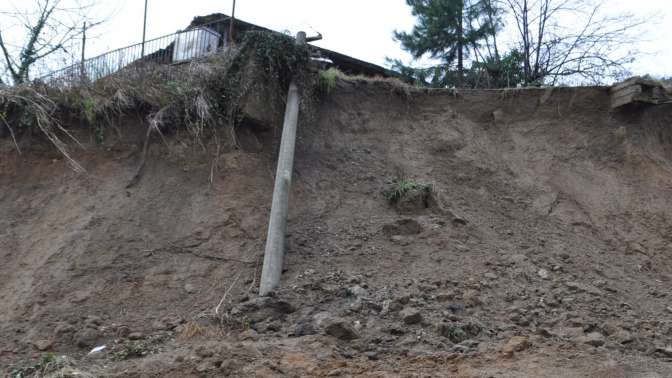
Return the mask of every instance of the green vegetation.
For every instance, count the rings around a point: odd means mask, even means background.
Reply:
[[[13,378],[44,377],[64,378],[79,377],[88,378],[89,375],[71,369],[72,361],[64,356],[56,356],[50,352],[41,356],[38,360],[33,362],[25,361],[16,365],[10,372],[8,377]]]
[[[447,331],[446,337],[447,337],[454,343],[460,343],[468,339],[469,337],[463,329],[459,327],[450,327]]]
[[[408,178],[398,178],[394,180],[389,188],[383,191],[383,194],[389,203],[393,205],[399,203],[405,198],[414,197],[417,195],[421,195],[424,197],[428,196],[431,192],[431,186],[426,184],[422,184]]]
[[[439,330],[440,334],[448,338],[452,342],[458,344],[466,340],[471,339],[478,336],[483,330],[483,328],[481,324],[472,321],[468,321],[465,323],[460,322],[450,323],[444,323],[439,326]]]
[[[127,341],[123,344],[121,349],[112,353],[112,359],[118,361],[126,360],[132,358],[137,358],[142,357],[146,355],[150,352],[146,344],[142,342]]]
[[[95,106],[95,101],[91,98],[85,98],[83,99],[82,100],[82,108],[84,115],[85,119],[90,123],[93,123],[95,120],[95,112],[94,114]]]
[[[417,60],[421,59],[431,62],[423,67],[409,66],[398,60],[387,60],[391,65],[415,84],[442,88],[451,87],[484,88],[553,85],[563,82],[570,84],[584,83],[599,84],[608,79],[621,80],[630,75],[627,66],[632,63],[638,54],[634,42],[640,40],[642,34],[639,27],[647,21],[626,13],[605,12],[600,1],[548,0],[539,1],[517,0],[405,0],[417,22],[410,32],[396,31],[393,37]],[[506,40],[513,38],[507,50],[498,48],[498,37],[506,29]],[[565,19],[573,19],[572,25],[566,25]]]
[[[310,62],[310,53],[307,46],[300,46],[296,44],[294,39],[289,36],[266,32],[254,31],[245,33],[243,38],[242,61],[248,61],[253,57],[255,62],[263,68],[265,76],[261,78],[267,81],[272,80],[278,82],[285,91],[289,85],[289,82],[292,78],[299,82],[305,82],[305,78],[308,73],[307,67]],[[245,55],[252,52],[254,56]]]
[[[486,58],[486,62],[473,62],[465,80],[466,85],[473,87],[483,87],[512,88],[525,82],[524,71],[524,57],[518,49],[513,49],[508,52],[499,58],[491,57]],[[541,85],[542,83],[534,81],[533,85]]]
[[[320,91],[325,94],[330,94],[336,87],[338,77],[344,75],[337,69],[332,67],[326,70],[321,70],[319,73],[318,83]]]
[[[394,38],[401,43],[402,48],[412,54],[416,60],[426,55],[435,60],[440,61],[438,65],[426,68],[414,68],[405,66],[398,60],[392,61],[393,67],[420,83],[429,83],[435,87],[464,86],[465,82],[465,61],[472,55],[478,54],[476,47],[482,42],[486,43],[491,39],[496,40],[496,34],[501,24],[499,8],[491,1],[477,0],[405,0],[412,9],[413,15],[417,17],[417,22],[411,33],[395,31]]]

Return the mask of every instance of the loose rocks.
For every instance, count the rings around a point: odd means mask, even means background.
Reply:
[[[408,308],[403,309],[399,314],[404,323],[411,325],[412,324],[417,324],[421,322],[422,320],[422,316],[420,312],[416,309],[411,307],[406,307]]]
[[[520,352],[530,347],[531,345],[530,341],[529,341],[528,337],[522,336],[514,336],[502,347],[501,352],[504,356],[510,357],[514,355],[515,352]]]
[[[592,332],[584,336],[580,336],[580,337],[576,339],[581,343],[597,347],[601,346],[605,344],[605,338],[601,333],[597,332]]]
[[[345,341],[353,340],[359,338],[359,336],[357,332],[352,325],[349,324],[345,319],[337,318],[333,318],[325,321],[325,332],[326,334],[337,338],[341,340],[347,340]]]

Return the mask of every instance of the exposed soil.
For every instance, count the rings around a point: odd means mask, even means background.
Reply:
[[[213,171],[212,160],[173,135],[153,144],[141,181],[126,188],[138,167],[145,128],[135,120],[119,126],[120,136],[75,154],[88,173],[74,174],[58,154],[35,144],[18,155],[9,139],[0,142],[0,372],[7,374],[49,352],[68,356],[66,371],[113,377],[288,376],[449,377],[672,377],[672,218],[672,105],[610,111],[608,88],[571,88],[486,91],[407,93],[385,82],[342,82],[299,129],[283,281],[274,298],[255,297],[273,186],[276,132],[257,129],[240,134],[246,149],[225,152]],[[391,206],[382,193],[401,176],[431,185],[430,199]],[[93,347],[104,345],[106,350],[86,356]],[[213,311],[225,294],[217,315]]]

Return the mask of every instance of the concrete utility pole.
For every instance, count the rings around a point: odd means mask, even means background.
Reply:
[[[229,41],[232,46],[235,42],[235,38],[234,34],[235,30],[235,18],[236,0],[233,0],[231,18],[230,17],[229,32]]]
[[[283,266],[284,248],[288,210],[288,203],[291,184],[299,108],[299,96],[298,87],[293,79],[289,87],[279,155],[269,225],[259,292],[260,296],[266,296],[276,288],[280,281]],[[302,45],[306,43],[306,32],[298,32],[295,43]]]

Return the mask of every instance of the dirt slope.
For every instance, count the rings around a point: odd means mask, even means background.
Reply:
[[[176,134],[153,145],[144,175],[137,185],[126,188],[137,169],[144,130],[135,120],[120,126],[121,136],[76,154],[89,173],[73,174],[57,154],[34,146],[17,155],[9,141],[2,141],[0,157],[0,364],[5,374],[50,351],[73,358],[66,363],[93,376],[321,376],[598,377],[672,377],[672,301],[669,290],[672,273],[672,107],[632,108],[610,113],[607,88],[407,93],[387,83],[343,80],[299,128],[285,272],[277,297],[263,300],[254,297],[273,187],[275,140],[273,131],[240,133],[247,151],[226,151],[213,171],[211,158],[189,147]],[[431,184],[433,193],[426,205],[399,209],[389,205],[382,193],[400,175]],[[107,345],[104,352],[85,357],[92,346]],[[212,312],[226,292],[218,317]],[[135,345],[142,356],[127,356]]]

